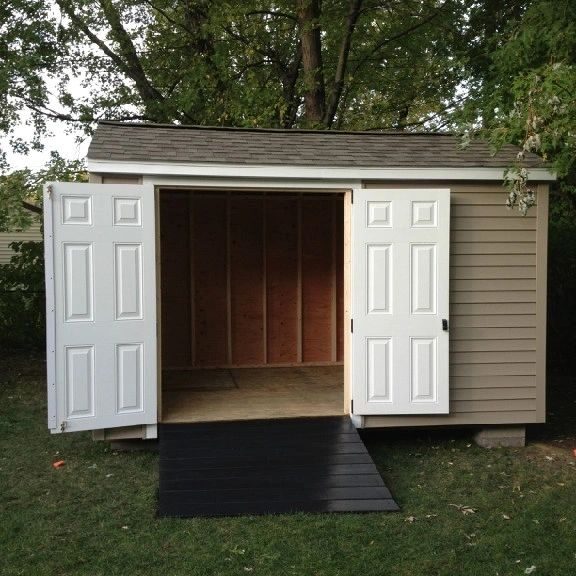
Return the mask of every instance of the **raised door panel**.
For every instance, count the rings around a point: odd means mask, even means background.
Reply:
[[[92,243],[64,243],[63,248],[64,300],[64,317],[66,322],[93,321],[94,288],[93,283],[94,273],[93,268]]]
[[[410,398],[411,402],[436,402],[438,395],[437,368],[437,353],[436,338],[410,338]]]
[[[143,408],[144,382],[144,371],[143,362],[144,356],[142,343],[136,343],[132,344],[118,344],[116,347],[116,378],[117,400],[117,413],[126,413],[141,412]]]
[[[143,318],[142,301],[142,286],[143,282],[142,273],[142,249],[141,244],[125,244],[117,243],[114,247],[115,252],[114,256],[115,262],[114,290],[115,296],[115,316],[116,320],[134,320]]]
[[[367,344],[366,351],[368,391],[368,401],[393,402],[392,384],[393,366],[394,359],[393,350],[393,342],[392,338],[368,338],[366,342]]]
[[[436,244],[411,244],[410,261],[411,274],[410,279],[411,309],[411,314],[436,314],[437,282],[437,248]]]
[[[392,263],[393,257],[391,244],[367,245],[368,254],[367,258],[368,314],[388,314],[392,313]]]
[[[65,371],[64,375],[65,385],[66,417],[76,419],[81,418],[94,417],[95,413],[94,396],[95,398],[94,379],[94,346],[66,346],[64,349]]]

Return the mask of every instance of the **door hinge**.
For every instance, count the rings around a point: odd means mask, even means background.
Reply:
[[[351,403],[351,412],[353,415],[354,411],[354,401],[352,398]]]
[[[355,191],[351,190],[351,204],[355,203],[354,202],[354,192]]]
[[[62,421],[60,427],[60,431],[63,432],[64,432],[67,426],[67,422],[66,421]]]
[[[351,321],[351,333],[353,333],[354,327],[353,323],[353,319],[351,317],[350,323]]]

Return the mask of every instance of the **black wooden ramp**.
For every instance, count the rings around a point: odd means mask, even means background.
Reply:
[[[385,485],[355,428],[347,417],[289,419],[162,425],[160,429],[160,470],[159,515],[175,517],[224,516],[303,512],[361,512],[394,511],[399,509]]]

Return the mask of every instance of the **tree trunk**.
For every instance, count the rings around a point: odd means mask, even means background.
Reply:
[[[297,92],[296,87],[302,61],[302,55],[300,42],[298,42],[294,57],[291,63],[287,66],[285,70],[278,70],[282,79],[283,93],[284,101],[286,105],[286,109],[284,113],[279,116],[279,125],[284,128],[292,128],[296,120],[301,99]]]
[[[332,127],[341,98],[344,85],[344,79],[347,67],[352,37],[360,12],[363,0],[350,0],[349,11],[343,36],[339,51],[336,72],[326,107],[324,121],[324,125],[329,128]]]
[[[160,122],[167,122],[171,119],[164,106],[164,96],[153,86],[144,69],[132,39],[123,24],[120,12],[115,4],[110,0],[99,0],[104,15],[110,27],[110,35],[118,45],[118,55],[122,60],[125,71],[134,82],[144,105],[148,117]]]
[[[304,77],[304,88],[305,122],[308,127],[316,128],[324,126],[325,97],[324,74],[322,61],[321,40],[321,31],[319,23],[320,9],[319,0],[297,0],[297,12],[302,54],[302,62]]]

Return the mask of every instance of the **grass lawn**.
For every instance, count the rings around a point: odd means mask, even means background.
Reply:
[[[411,575],[576,575],[576,466],[574,433],[576,388],[573,380],[566,383],[563,394],[552,393],[551,408],[555,413],[548,426],[537,428],[528,448],[484,450],[471,443],[471,433],[381,432],[364,435],[369,449],[402,509],[401,513],[356,515],[292,515],[225,519],[163,520],[155,519],[155,495],[157,484],[157,456],[152,453],[116,453],[107,444],[93,442],[87,433],[51,436],[46,429],[44,365],[41,357],[17,355],[0,359],[0,574],[5,575],[221,575]],[[65,459],[65,467],[55,470],[51,462]]]

